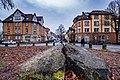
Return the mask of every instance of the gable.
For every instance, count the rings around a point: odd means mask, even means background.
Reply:
[[[13,14],[13,21],[23,21],[24,17],[21,15],[23,15],[19,10],[17,11]]]
[[[37,22],[37,19],[36,14],[34,14],[33,19],[32,21]]]

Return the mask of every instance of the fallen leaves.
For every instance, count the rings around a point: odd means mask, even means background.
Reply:
[[[27,60],[31,57],[42,51],[44,51],[48,49],[49,48],[51,47],[46,46],[38,47],[34,46],[30,46],[28,47],[0,47],[0,66],[1,64],[0,69],[0,80],[17,80],[17,74],[15,68],[17,65],[22,63]],[[28,52],[28,54],[24,54],[24,52]]]
[[[115,80],[120,80],[120,53],[118,52],[114,52],[101,50],[89,49],[87,49],[93,53],[97,54],[107,62],[109,66],[110,70],[112,74],[112,79]]]

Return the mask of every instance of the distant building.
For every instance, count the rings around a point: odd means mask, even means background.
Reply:
[[[113,26],[111,26],[113,23],[111,19],[113,17],[111,13],[101,10],[95,10],[91,12],[83,12],[82,15],[80,15],[74,18],[72,28],[75,29],[75,35],[76,41],[80,42],[83,37],[87,43],[88,42],[90,41],[96,44],[101,43],[105,42],[104,41],[108,43],[112,43],[116,41],[115,31]],[[120,41],[120,33],[119,35],[119,43]]]
[[[46,31],[46,28],[44,26],[44,21],[43,16],[38,16],[34,13],[35,14],[26,14],[21,11],[18,9],[16,11],[4,20],[3,21],[3,39],[6,40],[14,40],[20,42],[27,42],[25,41],[30,42],[44,42],[46,39],[46,33],[47,35]]]
[[[57,39],[57,38],[56,34],[50,31],[49,30],[48,36],[48,40],[50,40]]]

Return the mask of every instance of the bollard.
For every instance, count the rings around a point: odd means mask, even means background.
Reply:
[[[17,43],[17,46],[20,46],[20,43]]]
[[[7,44],[6,42],[5,47],[8,47],[8,43]]]
[[[92,43],[89,43],[89,48],[92,48]]]
[[[35,46],[35,43],[33,43],[33,46]]]
[[[55,42],[53,42],[53,46],[55,46]]]
[[[46,46],[48,46],[48,42],[46,42]]]
[[[102,49],[106,50],[107,49],[107,45],[104,43],[103,42]]]

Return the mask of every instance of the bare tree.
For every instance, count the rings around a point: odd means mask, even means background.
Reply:
[[[56,28],[56,33],[61,40],[62,40],[62,34],[66,32],[66,31],[63,25],[61,23],[59,27],[58,28],[57,30]]]
[[[114,22],[114,26],[112,25],[114,27],[116,34],[116,43],[118,43],[118,35],[120,28],[120,0],[113,0],[115,1],[111,1],[108,6],[106,10],[111,13],[113,14],[113,18],[112,19]]]
[[[9,8],[13,9],[14,7],[14,5],[13,0],[0,0],[0,9],[5,8],[3,9],[8,9],[9,11]]]

